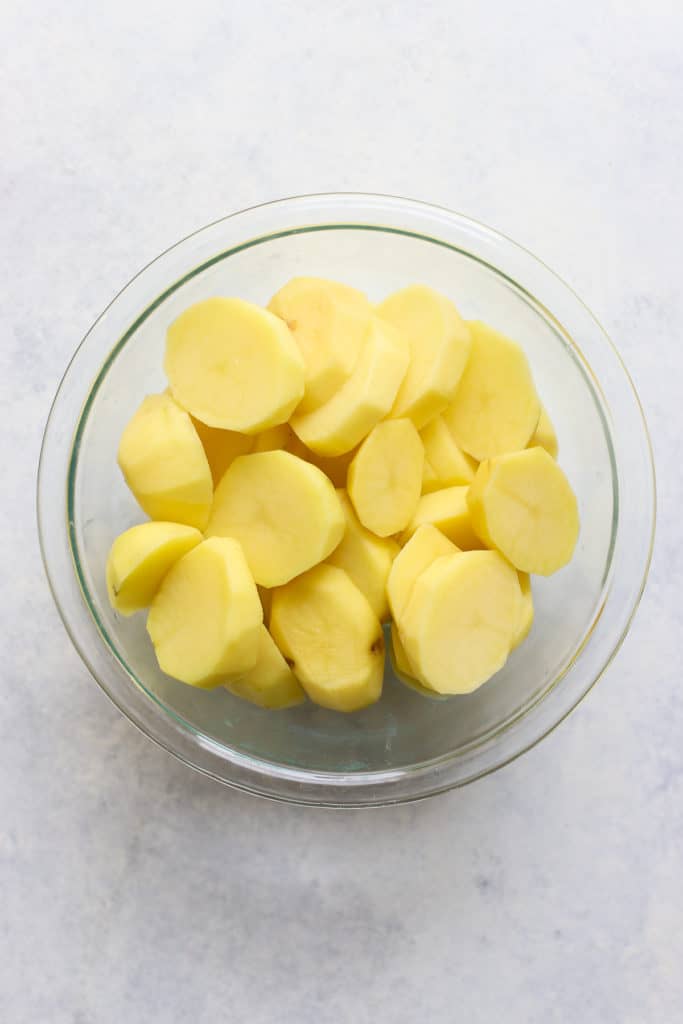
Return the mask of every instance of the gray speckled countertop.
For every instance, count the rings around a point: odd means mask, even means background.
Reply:
[[[0,384],[3,442],[0,740],[0,1016],[4,1024],[278,1021],[505,1024],[674,1024],[683,1014],[681,871],[683,867],[683,700],[681,696],[682,322],[683,12],[674,0],[541,2],[289,3],[148,2],[29,4],[6,0],[2,15],[0,210]],[[221,214],[276,196],[328,189],[354,189],[412,195],[456,208],[495,226],[535,251],[575,286],[615,338],[637,382],[652,429],[659,471],[660,521],[651,581],[630,637],[598,688],[557,732],[517,763],[466,790],[402,809],[341,814],[276,805],[231,792],[185,769],[128,725],[98,690],[69,644],[42,577],[34,517],[35,472],[43,424],[62,369],[89,324],[134,272],[173,241]]]

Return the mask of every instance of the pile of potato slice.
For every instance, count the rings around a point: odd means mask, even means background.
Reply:
[[[122,434],[117,458],[125,479],[149,521],[129,529],[113,542],[106,569],[109,598],[115,610],[126,616],[149,606],[147,626],[161,670],[186,684],[207,689],[223,685],[238,696],[267,708],[286,708],[307,699],[337,711],[355,711],[381,696],[385,656],[383,623],[389,621],[394,668],[403,682],[429,697],[468,693],[492,677],[529,632],[534,616],[529,574],[550,575],[571,560],[579,529],[576,499],[557,461],[557,443],[550,419],[540,404],[523,349],[485,323],[464,321],[451,301],[429,287],[413,284],[373,307],[364,294],[338,282],[300,277],[283,286],[265,309],[237,298],[211,298],[188,308],[168,328],[164,366],[170,388],[144,399]]]

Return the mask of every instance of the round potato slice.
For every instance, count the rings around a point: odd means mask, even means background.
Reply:
[[[418,577],[401,620],[400,633],[408,658],[423,682],[440,694],[465,694],[477,689],[505,664],[520,620],[520,588],[516,572],[496,551],[473,551],[440,557]]]
[[[235,460],[226,472],[216,490],[210,519],[206,529],[207,536],[233,537],[241,543],[256,583],[266,587],[280,586],[328,557],[341,541],[345,527],[344,514],[332,483],[318,468],[285,451],[271,451],[243,456]]]
[[[404,529],[413,516],[421,493],[424,457],[424,449],[419,433],[410,419],[391,419],[378,424],[363,441],[349,467],[347,481],[348,492],[358,517],[365,527],[381,537],[388,537]]]
[[[404,685],[421,696],[433,700],[443,701],[447,699],[447,695],[441,695],[416,678],[416,673],[410,662],[403,646],[398,628],[395,623],[391,623],[391,662],[394,673]]]
[[[152,519],[175,522],[203,529],[207,522],[213,494],[211,471],[201,442],[190,417],[167,393],[146,397],[124,430],[119,444],[118,462],[127,483],[144,512]]]
[[[150,605],[165,575],[176,561],[203,540],[202,534],[196,528],[176,523],[158,522],[147,522],[130,528],[116,538],[110,550],[106,567],[106,581],[110,603],[115,610],[127,616]]]
[[[253,668],[228,680],[224,685],[234,695],[263,708],[274,710],[288,708],[305,702],[306,695],[279,650],[266,627],[262,626],[260,631],[257,661]]]
[[[302,397],[304,389],[304,362],[291,333],[283,321],[268,311],[241,299],[215,297],[195,304],[182,313],[168,328],[164,366],[174,398],[197,419],[209,426],[252,434],[286,421]]]
[[[475,530],[467,500],[468,488],[463,486],[445,488],[423,495],[419,500],[413,516],[401,539],[405,543],[422,524],[432,524],[461,549],[468,550],[483,548],[484,544]]]
[[[448,539],[441,531],[430,523],[419,526],[397,556],[392,565],[387,584],[387,596],[392,616],[399,624],[409,599],[416,579],[438,558],[444,555],[457,553],[459,548]]]
[[[368,600],[379,620],[383,621],[388,615],[388,607],[386,589],[388,576],[394,559],[400,550],[398,544],[392,539],[379,537],[364,527],[359,520],[348,496],[344,490],[338,490],[337,493],[346,517],[346,529],[341,542],[327,560],[331,564],[343,569]]]
[[[330,709],[348,712],[357,710],[377,701],[381,695],[384,663],[384,639],[381,625],[365,597],[342,569],[323,563],[273,593],[270,629],[273,637],[311,700]]]
[[[470,347],[469,330],[453,303],[429,287],[422,285],[412,285],[388,297],[376,309],[377,314],[392,324],[407,341],[410,353],[408,369],[397,395],[391,413],[392,417],[409,417],[419,430],[447,406],[454,394],[468,358]]]
[[[423,474],[422,491],[426,493],[451,486],[469,485],[474,477],[478,463],[465,453],[458,445],[442,416],[437,416],[420,432],[424,448],[425,467]]]
[[[472,343],[470,356],[452,402],[444,414],[444,419],[462,449],[478,461],[525,448],[537,427],[540,414],[540,405],[526,357],[520,346],[484,323],[469,322]]]
[[[165,577],[152,603],[147,620],[147,628],[162,671],[186,684],[201,688],[212,688],[225,682],[226,678],[253,668],[258,656],[262,609],[257,590],[240,546],[234,539],[212,538],[203,542],[175,563]]]
[[[481,464],[468,493],[468,503],[474,528],[485,543],[496,548],[520,571],[547,576],[562,568],[572,557],[579,533],[579,519],[576,498],[564,473],[544,448],[536,447],[490,459]]]
[[[299,407],[299,412],[310,412],[327,402],[350,376],[360,352],[372,313],[372,307],[364,294],[344,284],[313,277],[297,277],[288,282],[270,301],[268,308],[288,325],[303,356],[305,364],[305,392]]]

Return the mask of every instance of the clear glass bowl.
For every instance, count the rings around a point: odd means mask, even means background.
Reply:
[[[642,593],[651,554],[655,514],[655,494],[651,448],[639,401],[619,356],[594,317],[567,285],[531,254],[494,231],[457,214],[425,204],[385,196],[344,194],[299,197],[252,208],[207,226],[163,253],[125,287],[86,335],[64,375],[46,426],[38,480],[38,518],[44,561],[54,596],[70,637],[100,686],[131,721],[178,758],[220,781],[259,794],[300,803],[342,806],[377,805],[417,799],[464,784],[501,766],[539,741],[574,708],[606,668],[623,639]],[[142,517],[117,468],[116,451],[121,430],[145,393],[165,388],[162,359],[166,326],[190,303],[215,294],[237,295],[262,304],[285,280],[299,273],[339,279],[366,291],[374,301],[408,282],[426,282],[453,298],[466,318],[483,318],[520,341],[528,354],[539,391],[557,428],[561,462],[578,496],[583,529],[572,564],[550,579],[534,579],[536,619],[531,635],[496,677],[472,695],[436,702],[419,697],[396,680],[387,661],[384,696],[376,706],[349,716],[307,705],[285,712],[265,712],[223,691],[197,692],[161,674],[145,631],[144,614],[123,620],[108,607],[103,570],[112,538]]]

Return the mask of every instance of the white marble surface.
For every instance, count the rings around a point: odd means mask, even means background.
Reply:
[[[683,64],[683,14],[678,0],[487,2],[215,2],[22,3],[4,0],[0,72],[0,280],[3,453],[0,734],[0,1018],[8,1024],[88,1024],[92,1022],[351,1021],[583,1024],[673,1024],[683,1017],[681,874],[683,866],[683,700],[681,696],[681,473]],[[34,483],[41,431],[61,370],[91,321],[133,273],[168,244],[218,215],[276,196],[328,189],[359,189],[410,195],[455,207],[496,226],[540,254],[573,284],[614,335],[640,388],[658,454],[660,522],[651,582],[630,637],[600,686],[555,734],[515,765],[463,791],[405,809],[341,814],[274,805],[225,790],[182,767],[136,732],[103,697],[72,650],[51,602],[40,565],[34,520]]]

